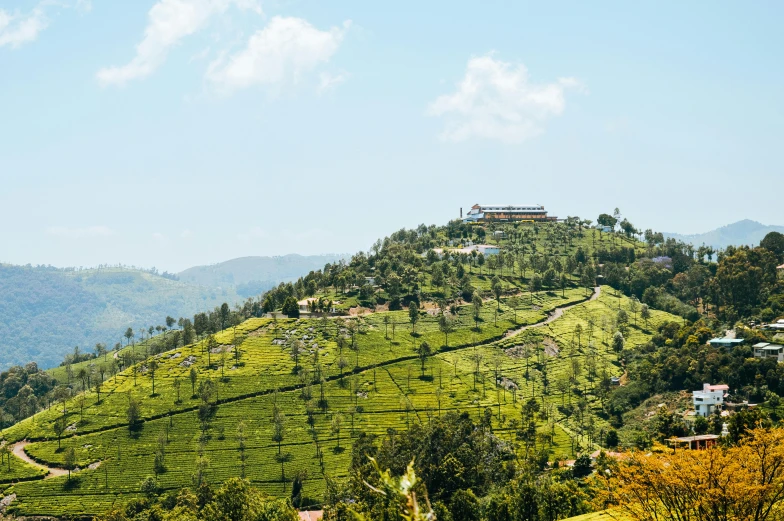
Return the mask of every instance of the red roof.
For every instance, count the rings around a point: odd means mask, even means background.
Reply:
[[[320,521],[323,517],[323,513],[322,509],[317,511],[301,511],[298,513],[301,521]]]
[[[729,390],[729,386],[726,384],[719,384],[717,385],[712,385],[708,386],[708,390],[714,391],[719,390]]]

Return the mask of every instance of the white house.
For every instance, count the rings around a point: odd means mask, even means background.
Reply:
[[[761,358],[774,358],[779,362],[784,362],[784,346],[765,342],[761,342],[753,346],[753,351],[754,357]]]
[[[715,411],[719,410],[723,407],[724,399],[727,395],[727,391],[729,390],[729,386],[725,384],[713,385],[705,383],[702,390],[697,391],[693,391],[693,403],[696,415],[706,417]]]

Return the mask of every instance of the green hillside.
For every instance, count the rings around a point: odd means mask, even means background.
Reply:
[[[140,482],[154,475],[160,490],[175,490],[205,480],[216,484],[232,476],[244,476],[269,495],[288,496],[293,475],[304,479],[304,506],[324,500],[328,478],[345,479],[351,458],[351,446],[361,433],[385,436],[389,429],[401,431],[456,410],[490,426],[499,439],[508,441],[520,455],[539,450],[552,460],[567,459],[595,446],[610,427],[601,412],[613,376],[623,375],[613,334],[623,328],[626,349],[648,342],[659,324],[682,319],[653,309],[645,321],[637,315],[636,303],[607,286],[595,288],[576,259],[587,259],[597,251],[642,246],[629,240],[558,224],[507,230],[501,255],[480,261],[477,257],[433,258],[430,247],[467,242],[467,237],[455,239],[455,229],[433,227],[412,235],[401,231],[337,271],[312,273],[289,288],[334,304],[344,316],[315,315],[298,318],[247,318],[239,324],[185,346],[144,359],[144,346],[125,348],[126,369],[75,395],[62,394],[49,408],[1,432],[8,448],[28,439],[24,454],[59,474],[71,464],[73,477],[51,474],[44,480],[20,482],[7,487],[3,495],[16,494],[9,510],[19,515],[95,515],[141,494]],[[267,294],[264,306],[289,306],[288,285]],[[362,275],[369,270],[375,274],[375,287]],[[621,323],[619,308],[630,318]],[[12,456],[13,469],[23,463]],[[564,277],[552,275],[555,265]]]
[[[0,343],[0,370],[19,364],[35,361],[41,367],[51,367],[58,364],[77,345],[88,353],[98,341],[111,346],[122,340],[122,333],[129,327],[139,329],[160,324],[167,315],[188,316],[226,302],[234,304],[243,300],[233,288],[219,289],[198,286],[178,281],[149,272],[122,268],[110,268],[79,270],[62,270],[53,268],[0,265]]]

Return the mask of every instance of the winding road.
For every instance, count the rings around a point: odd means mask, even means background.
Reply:
[[[556,307],[550,312],[545,320],[524,326],[506,333],[505,338],[514,337],[529,329],[541,327],[550,323],[562,317],[565,311],[594,300],[598,299],[601,294],[601,287],[597,286],[589,299],[585,300],[561,307]]]
[[[31,442],[25,441],[16,443],[12,446],[11,450],[14,455],[20,459],[33,466],[48,471],[44,479],[48,479],[67,475],[68,471],[66,469],[44,466],[33,459],[26,453],[25,448]]]

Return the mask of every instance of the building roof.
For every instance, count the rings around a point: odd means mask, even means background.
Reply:
[[[298,512],[300,521],[317,521],[323,519],[323,513],[322,509],[317,511],[302,511]]]
[[[729,386],[726,384],[718,384],[716,385],[710,385],[706,387],[706,389],[711,391],[724,390],[729,390]]]
[[[715,440],[719,438],[719,435],[711,434],[702,434],[704,435],[699,435],[682,437],[678,437],[670,438],[669,441],[687,442],[698,441]]]
[[[779,266],[778,265],[777,269],[782,270],[784,270],[784,264],[783,264]]]
[[[725,337],[720,337],[709,340],[708,344],[742,344],[744,341],[744,339],[731,338]]]

